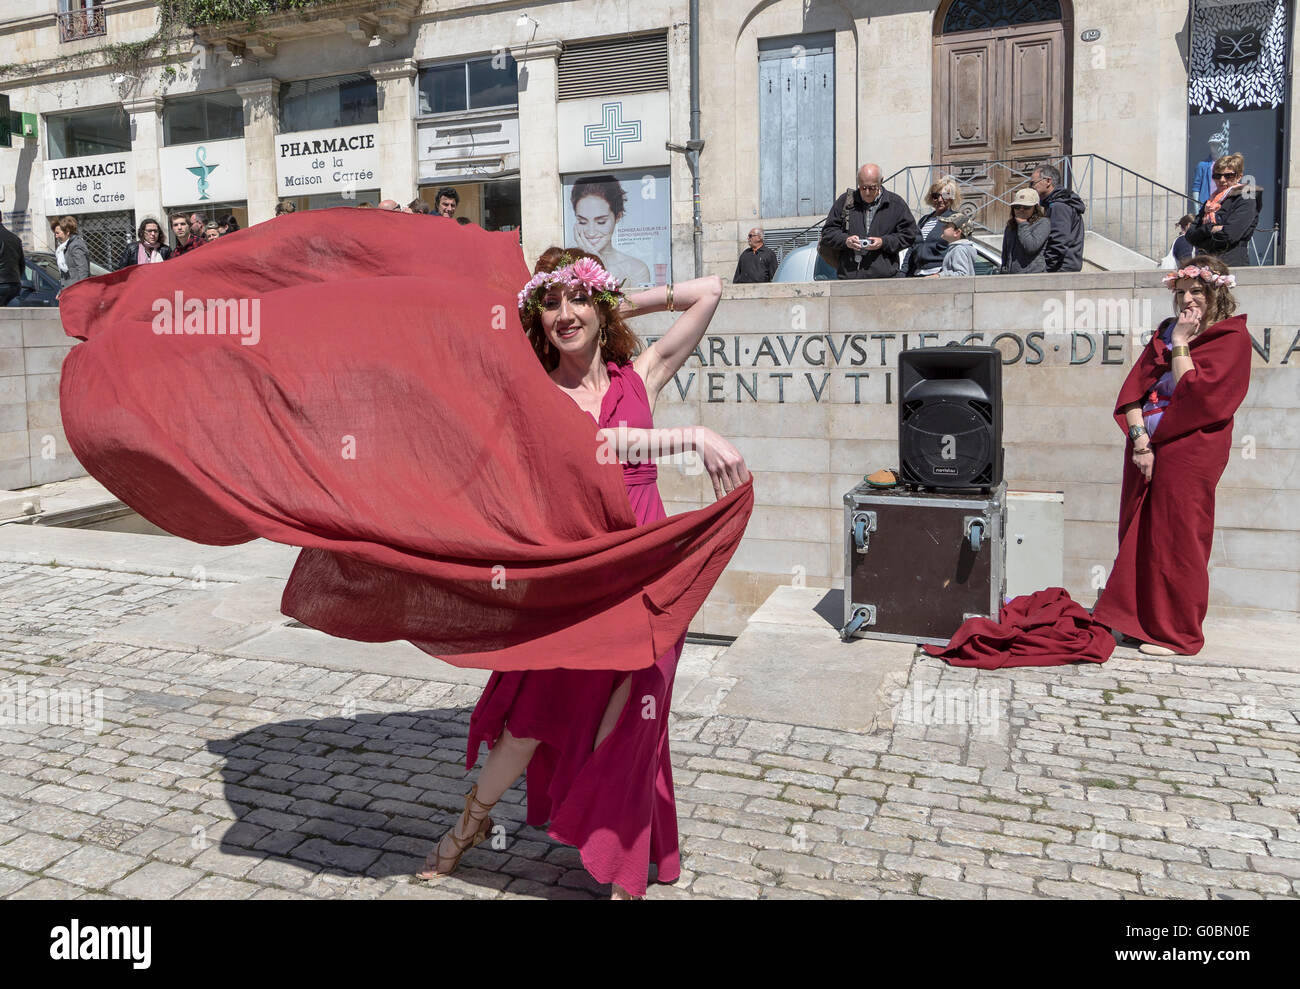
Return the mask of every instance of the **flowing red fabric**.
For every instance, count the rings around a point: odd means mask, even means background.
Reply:
[[[1104,589],[1092,613],[1097,620],[1135,638],[1160,645],[1184,655],[1195,655],[1205,643],[1201,625],[1208,609],[1209,589],[1208,566],[1213,542],[1215,491],[1230,456],[1234,416],[1248,392],[1252,348],[1244,313],[1220,321],[1192,339],[1189,344],[1194,368],[1179,380],[1151,439],[1155,459],[1150,483],[1132,462],[1132,441],[1126,445],[1121,494],[1118,553]],[[1117,399],[1115,417],[1121,429],[1127,432],[1123,406],[1143,401],[1170,366],[1170,352],[1157,332],[1128,374]]]
[[[1012,599],[1002,608],[999,622],[986,618],[966,619],[946,646],[923,645],[923,649],[931,656],[940,658],[952,665],[989,669],[1029,666],[1053,666],[1083,661],[1101,663],[1109,658],[1115,647],[1115,640],[1108,628],[1096,621],[1061,588],[1050,588]]]
[[[63,366],[60,395],[65,433],[81,465],[122,501],[168,532],[200,543],[231,545],[259,537],[303,547],[282,596],[281,611],[329,634],[364,641],[407,640],[453,665],[503,670],[564,668],[629,670],[649,667],[683,635],[742,537],[753,503],[752,481],[708,507],[637,528],[618,463],[600,462],[592,419],[550,381],[521,331],[515,295],[530,276],[513,233],[491,233],[434,217],[368,209],[338,208],[284,216],[216,240],[165,264],[133,267],[75,284],[62,294],[61,313],[68,334],[86,341],[71,350]],[[206,299],[246,304],[239,333],[221,332]]]

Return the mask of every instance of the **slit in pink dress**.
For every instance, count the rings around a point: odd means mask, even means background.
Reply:
[[[616,883],[636,897],[646,892],[649,864],[657,865],[657,881],[671,883],[680,876],[680,855],[668,733],[668,716],[676,667],[686,639],[684,635],[649,668],[628,672],[563,669],[493,673],[471,717],[466,769],[476,763],[481,741],[493,747],[507,726],[513,736],[540,740],[526,771],[527,824],[547,828],[550,837],[578,848],[585,868],[600,883]],[[653,428],[652,416],[644,383],[633,367],[606,362],[611,382],[602,402],[598,427]],[[624,480],[638,526],[667,517],[657,488],[656,464],[624,465]],[[628,675],[632,680],[627,700],[611,733],[594,752],[595,737],[612,694]]]

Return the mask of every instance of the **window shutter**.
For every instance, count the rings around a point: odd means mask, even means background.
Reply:
[[[648,36],[566,44],[558,62],[558,99],[577,99],[626,93],[655,91],[669,88],[666,33]]]

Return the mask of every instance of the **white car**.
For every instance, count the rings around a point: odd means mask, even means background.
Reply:
[[[781,262],[772,282],[798,282],[836,280],[836,270],[821,260],[817,253],[817,244],[815,242],[790,250]],[[975,275],[998,274],[1001,266],[1001,256],[998,250],[976,239],[971,239],[976,251]],[[900,257],[900,267],[905,266],[907,254],[906,250]]]

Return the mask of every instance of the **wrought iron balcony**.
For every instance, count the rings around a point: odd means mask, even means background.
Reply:
[[[83,9],[56,13],[59,26],[60,42],[66,42],[106,35],[106,20],[104,8],[99,6],[93,6]]]

